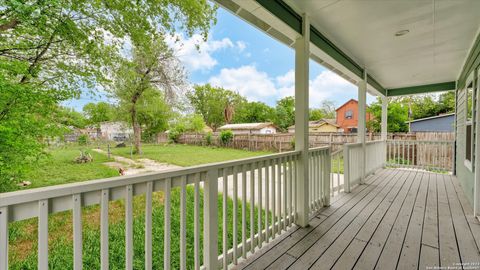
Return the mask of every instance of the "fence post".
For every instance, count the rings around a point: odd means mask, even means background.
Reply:
[[[350,175],[349,162],[349,149],[347,145],[345,143],[344,147],[343,151],[344,151],[343,157],[344,161],[344,189],[346,193],[350,193]]]
[[[205,269],[218,269],[218,170],[212,169],[207,172],[206,179],[204,186],[204,241],[203,245],[204,263]]]
[[[109,145],[108,143],[107,148],[107,154],[109,160],[111,157],[110,143]]]

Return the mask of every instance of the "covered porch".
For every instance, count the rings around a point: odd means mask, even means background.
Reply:
[[[74,270],[84,268],[82,209],[88,206],[100,207],[100,246],[98,251],[100,269],[109,269],[111,261],[109,245],[109,202],[120,200],[125,204],[125,269],[133,269],[138,253],[133,221],[135,197],[144,196],[144,217],[141,262],[145,269],[220,269],[238,268],[255,269],[274,268],[311,269],[383,269],[388,268],[411,269],[441,266],[476,269],[480,267],[480,224],[477,218],[480,212],[480,157],[480,146],[480,125],[476,125],[480,110],[476,101],[471,122],[469,173],[456,176],[425,171],[384,168],[388,166],[403,167],[388,160],[388,145],[398,148],[398,143],[387,142],[388,98],[393,96],[463,89],[472,81],[472,89],[476,89],[480,56],[479,18],[480,2],[475,0],[443,1],[373,1],[215,0],[220,5],[295,50],[295,150],[266,156],[178,169],[138,176],[127,176],[0,194],[0,270],[8,269],[9,226],[12,222],[33,218],[38,218],[38,269],[49,269],[49,235],[48,222],[51,214],[67,211],[72,213]],[[321,64],[358,86],[358,140],[333,156],[330,147],[310,148],[308,139],[309,99],[309,59]],[[367,93],[381,97],[383,104],[382,110],[381,141],[366,142],[366,109]],[[157,192],[162,194],[163,241],[153,241],[157,235],[152,235],[153,214],[152,203]],[[465,152],[458,151],[460,146],[465,150],[465,139],[456,139],[463,144],[445,145],[442,151],[452,151],[457,160],[441,163],[453,165],[452,171],[463,170]],[[342,154],[344,178],[336,184],[332,172],[332,162]],[[466,117],[467,101],[457,98],[457,114]],[[154,257],[161,256],[153,250],[163,250],[161,265],[154,265]],[[465,122],[461,126],[457,121],[456,134],[465,135]],[[180,203],[179,212],[172,211],[172,200]],[[179,224],[172,224],[172,215],[178,215]],[[193,235],[187,235],[187,226],[193,226]],[[173,237],[178,245],[172,246]]]

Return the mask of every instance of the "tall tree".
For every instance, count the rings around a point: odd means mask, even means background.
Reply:
[[[287,130],[289,126],[293,125],[295,122],[295,101],[294,97],[290,96],[281,99],[277,101],[277,104],[275,108],[275,112],[274,123],[281,129],[279,130],[285,131]]]
[[[144,42],[135,46],[132,52],[133,55],[131,60],[123,60],[118,68],[115,79],[115,85],[112,92],[119,101],[120,106],[124,107],[128,112],[130,121],[133,127],[134,133],[134,153],[141,153],[141,124],[139,120],[139,105],[151,102],[149,98],[162,95],[167,103],[173,101],[176,97],[178,89],[184,86],[186,76],[183,68],[173,52],[162,39],[155,39],[148,42]]]
[[[239,104],[235,114],[234,121],[236,123],[247,123],[268,122],[273,121],[275,112],[273,108],[262,102],[244,102]]]
[[[1,1],[0,24],[0,149],[0,183],[10,183],[21,178],[21,171],[42,153],[44,138],[56,135],[59,124],[53,116],[60,102],[79,96],[82,89],[91,89],[92,93],[97,86],[109,86],[108,68],[121,54],[127,42],[137,44],[149,39],[153,36],[171,34],[179,30],[190,36],[198,32],[206,39],[211,23],[215,21],[216,6],[209,3],[205,0],[196,1],[190,0],[186,1],[166,0],[138,1],[112,0],[108,1],[85,0],[44,0],[40,1]],[[0,185],[0,191],[5,190]]]
[[[226,105],[231,106],[229,110],[236,111],[245,100],[242,96],[235,92],[218,87],[212,87],[209,83],[204,85],[196,85],[191,91],[187,93],[187,97],[190,103],[193,107],[196,113],[202,115],[205,123],[215,131],[215,130],[226,122],[225,113]]]
[[[102,122],[114,120],[115,111],[115,107],[112,105],[108,103],[104,102],[99,102],[97,103],[90,103],[86,104],[83,108],[83,112],[87,118],[89,124],[98,124]]]
[[[388,103],[387,118],[387,128],[388,132],[408,132],[408,105],[403,102],[402,99],[390,99]],[[376,132],[380,132],[381,128],[381,120],[382,102],[379,97],[376,101],[369,105],[367,111],[373,115],[373,119],[367,122],[367,127],[369,131]]]

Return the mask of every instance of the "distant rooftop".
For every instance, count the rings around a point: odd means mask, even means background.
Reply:
[[[231,124],[227,124],[217,129],[221,130],[252,130],[261,129],[269,126],[273,126],[273,123],[269,122],[266,122],[262,123],[251,123]]]

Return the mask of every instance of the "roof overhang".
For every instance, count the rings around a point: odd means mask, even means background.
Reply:
[[[480,24],[480,0],[462,0],[454,1],[438,0],[400,1],[383,1],[293,0],[214,0],[219,4],[289,47],[293,47],[294,41],[302,35],[302,14],[307,14],[311,21],[310,35],[311,47],[311,59],[331,70],[355,85],[363,78],[363,72],[367,71],[367,90],[374,95],[397,95],[414,94],[455,89],[454,85],[477,34]],[[396,31],[404,29],[411,31],[407,35],[399,37],[395,36]]]

